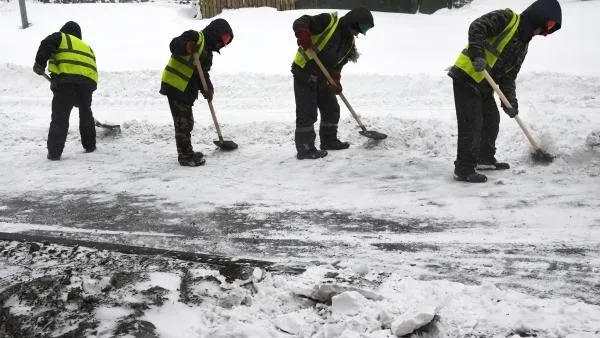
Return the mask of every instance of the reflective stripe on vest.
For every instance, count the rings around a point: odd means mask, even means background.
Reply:
[[[184,93],[191,79],[195,68],[193,56],[189,55],[181,56],[172,54],[170,59],[162,75],[161,81],[166,83]],[[204,49],[205,43],[203,32],[199,32],[199,39],[197,43],[197,48],[196,53],[201,55]]]
[[[511,11],[513,15],[509,23],[501,33],[491,38],[486,39],[484,46],[485,56],[489,71],[493,68],[503,50],[516,33],[517,32],[520,20],[520,16]],[[484,78],[483,72],[475,72],[472,61],[468,55],[468,45],[459,56],[455,64],[455,66],[461,69],[478,83],[482,82]]]
[[[317,54],[322,51],[332,36],[339,23],[339,19],[336,13],[330,13],[330,22],[323,32],[311,36],[311,41],[314,47]],[[305,52],[303,48],[299,47],[295,57],[294,62],[296,64],[301,68],[305,67],[306,63],[313,59],[312,55],[310,56]]]
[[[72,35],[66,34],[61,32],[61,41],[57,51],[53,53],[50,59],[48,68],[51,73],[55,75],[65,74],[74,75],[80,75],[90,79],[97,83],[98,81],[98,75],[96,65],[94,52],[90,47],[78,38]]]

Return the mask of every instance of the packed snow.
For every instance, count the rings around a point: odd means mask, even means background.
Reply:
[[[327,10],[278,11],[270,8],[227,10],[219,16],[229,21],[235,34],[232,44],[215,55],[211,75],[215,88],[214,104],[225,137],[241,145],[237,151],[226,153],[213,146],[215,132],[206,102],[195,103],[194,148],[205,153],[207,164],[199,169],[178,166],[173,128],[166,98],[158,93],[161,72],[169,58],[169,40],[188,29],[202,29],[211,19],[195,19],[193,6],[161,2],[126,4],[45,4],[27,1],[30,28],[21,29],[18,2],[0,3],[0,26],[5,44],[0,55],[0,232],[26,232],[194,251],[234,257],[249,257],[305,267],[306,271],[297,275],[256,270],[245,280],[228,281],[213,267],[196,265],[183,272],[184,263],[154,264],[131,263],[126,268],[143,276],[103,293],[118,264],[130,259],[104,252],[55,256],[66,249],[46,245],[37,251],[13,242],[2,243],[0,297],[14,284],[46,276],[60,276],[64,268],[78,261],[82,267],[57,294],[66,300],[77,284],[84,299],[102,299],[91,312],[97,324],[88,336],[117,337],[127,317],[153,324],[148,330],[158,337],[397,337],[417,331],[418,337],[600,337],[600,64],[600,49],[593,24],[600,13],[600,1],[563,1],[563,27],[554,35],[534,38],[517,82],[521,118],[531,127],[544,149],[558,157],[548,166],[535,165],[530,158],[531,147],[516,122],[502,115],[497,157],[510,163],[512,170],[490,173],[487,184],[471,185],[452,181],[456,142],[456,124],[451,80],[444,70],[453,63],[466,42],[468,23],[488,11],[508,7],[520,12],[531,3],[523,0],[477,0],[465,8],[413,15],[375,12],[375,27],[357,41],[361,58],[343,70],[344,93],[367,127],[390,135],[378,144],[361,136],[343,103],[339,137],[350,142],[352,147],[317,161],[296,161],[293,140],[295,113],[290,66],[297,45],[290,25],[301,14],[316,14]],[[101,77],[92,107],[97,120],[122,125],[118,136],[98,128],[98,151],[87,155],[79,143],[77,112],[73,110],[69,135],[61,162],[45,160],[51,96],[47,81],[31,72],[39,42],[70,19],[80,23],[84,40],[95,50]],[[114,229],[99,219],[77,218],[80,213],[123,206],[156,216],[157,224],[138,225],[136,213],[122,215]],[[15,297],[0,299],[13,315],[36,312]],[[191,294],[200,301],[186,301],[180,286],[187,277],[193,279]],[[73,328],[67,319],[47,335],[56,336]],[[116,263],[109,268],[85,259],[90,256]],[[145,303],[142,310],[131,305]]]

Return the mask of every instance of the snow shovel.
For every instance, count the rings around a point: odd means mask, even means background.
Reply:
[[[110,130],[111,131],[116,131],[116,132],[120,131],[120,125],[107,124],[105,123],[100,122],[94,118],[95,126]],[[51,81],[51,80],[50,76],[44,73],[45,74],[41,75],[49,81]],[[77,103],[76,105],[75,103],[75,107],[78,107]]]
[[[359,118],[357,113],[352,107],[349,102],[346,98],[343,93],[338,94],[342,100],[345,104],[351,113],[351,114],[361,129],[360,134],[366,137],[376,140],[381,140],[387,138],[387,135],[376,131],[371,130],[367,130]],[[312,54],[314,60],[323,73],[326,77],[331,86],[335,86],[335,82],[328,71],[323,64],[316,54],[313,49],[307,49],[306,51]]]
[[[553,162],[554,156],[542,150],[540,146],[533,136],[527,125],[520,119],[519,115],[516,115],[514,118],[517,122],[519,126],[522,130],[531,144],[534,151],[532,154],[532,157],[535,162],[544,163],[548,163]],[[495,82],[490,75],[487,70],[483,69],[483,74],[490,85],[498,95],[504,105],[510,109],[512,108],[512,106],[497,84]]]
[[[230,140],[224,140],[221,132],[220,128],[212,102],[213,101],[207,101],[218,136],[219,140],[214,140],[213,143],[218,146],[221,150],[228,151],[234,150],[238,148],[238,145],[234,142]],[[193,56],[195,65],[199,74],[202,84],[204,91],[206,92],[208,91],[208,87],[201,64],[199,60],[199,56],[198,53],[194,53]]]

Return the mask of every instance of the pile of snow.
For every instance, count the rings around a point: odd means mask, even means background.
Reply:
[[[600,130],[595,130],[597,131],[592,131],[586,138],[586,144],[591,147],[595,147],[600,146]]]
[[[244,279],[230,280],[209,266],[159,257],[126,255],[78,247],[72,248],[49,244],[0,242],[0,252],[10,252],[10,259],[2,258],[4,266],[8,267],[14,281],[8,283],[5,274],[0,285],[0,301],[4,310],[4,322],[13,326],[0,326],[0,333],[19,329],[21,334],[52,336],[68,333],[75,336],[106,336],[119,335],[173,337],[290,337],[318,337],[383,338],[402,337],[417,331],[420,337],[521,337],[526,336],[575,338],[594,337],[600,334],[600,308],[568,299],[539,299],[487,284],[471,286],[445,281],[419,281],[396,274],[373,271],[364,275],[356,274],[352,269],[328,265],[316,266],[297,276],[275,275],[256,268]]]
[[[7,47],[0,56],[0,64],[11,63],[31,67],[40,41],[49,34],[56,31],[69,19],[80,23],[84,40],[91,45],[96,54],[100,71],[163,70],[170,55],[168,45],[171,39],[189,29],[203,29],[212,19],[195,20],[193,7],[161,2],[146,4],[75,4],[53,5],[32,1],[27,3],[27,13],[32,26],[24,30],[20,29],[21,22],[16,3],[0,3],[0,30],[4,32]],[[442,75],[447,67],[453,63],[467,41],[468,25],[472,20],[489,11],[508,7],[518,12],[523,10],[533,1],[509,0],[500,4],[494,0],[477,0],[463,9],[441,10],[433,15],[420,15],[374,12],[375,27],[365,36],[359,36],[357,43],[361,56],[357,64],[345,67],[343,74],[372,74],[395,75],[424,73]],[[316,14],[334,10],[301,10],[277,12],[274,8],[227,9],[220,16],[231,24],[235,37],[231,44],[215,57],[214,73],[238,74],[248,72],[264,74],[288,74],[297,47],[291,23],[302,14]],[[556,72],[581,75],[600,75],[600,70],[594,66],[598,53],[596,46],[582,41],[595,41],[595,31],[589,28],[589,22],[593,22],[600,5],[597,1],[586,2],[570,0],[561,2],[563,9],[563,25],[560,31],[550,36],[534,38],[522,72]],[[341,16],[347,10],[337,10]]]

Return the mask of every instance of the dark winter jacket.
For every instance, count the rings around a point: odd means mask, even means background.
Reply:
[[[521,20],[522,22],[519,28],[519,33],[523,41],[529,41],[534,35],[534,31],[538,28],[543,27],[549,20],[553,20],[557,23],[548,34],[552,34],[561,28],[562,22],[562,13],[560,5],[557,0],[538,0],[521,13]]]
[[[220,47],[219,43],[221,34],[229,34],[233,41],[233,33],[229,24],[224,19],[216,19],[203,29],[205,44],[204,49],[200,55],[200,61],[209,89],[214,90],[210,77],[209,72],[212,66],[213,52],[219,53]],[[183,93],[165,82],[161,82],[161,86],[160,93],[193,106],[194,101],[198,98],[198,91],[205,93],[197,70],[195,69],[189,84]],[[172,54],[182,56],[187,56],[185,47],[188,42],[192,41],[197,43],[199,39],[199,32],[192,30],[188,30],[172,40],[170,44],[170,50]]]
[[[42,40],[38,49],[35,59],[35,63],[45,67],[48,61],[51,57],[59,48],[62,38],[61,33],[72,35],[82,40],[82,36],[80,27],[75,21],[69,21],[57,32],[53,33]],[[97,89],[97,84],[90,79],[83,76],[70,74],[61,74],[59,75],[51,74],[51,89],[54,90],[58,89],[64,84],[73,84],[78,85],[81,90],[92,92]]]
[[[490,73],[492,77],[499,85],[501,89],[514,107],[518,107],[518,101],[516,97],[516,87],[515,82],[528,50],[528,45],[533,36],[536,29],[544,26],[548,20],[555,20],[557,24],[550,33],[560,29],[562,18],[560,4],[555,0],[537,0],[521,14],[518,31],[504,49]],[[469,40],[468,55],[472,60],[479,57],[484,58],[484,41],[501,33],[511,20],[513,11],[507,10],[497,10],[484,15],[472,22],[469,28]],[[475,83],[467,74],[454,65],[449,72],[449,76],[456,80],[463,81],[471,81]],[[482,90],[492,91],[486,80],[478,84]]]
[[[354,37],[350,29],[358,30],[358,23],[364,23],[374,26],[373,16],[368,9],[361,7],[352,10],[342,17],[332,36],[324,48],[318,55],[318,56],[329,72],[341,72],[343,66],[351,60],[355,61],[358,57],[358,53],[354,44]],[[313,35],[318,34],[324,31],[330,23],[331,17],[329,13],[324,13],[314,16],[305,15],[295,20],[292,27],[295,32],[303,28],[307,28]],[[297,78],[308,79],[311,75],[316,76],[320,79],[324,79],[324,76],[314,61],[310,60],[303,69],[294,63],[292,65],[292,72]]]

